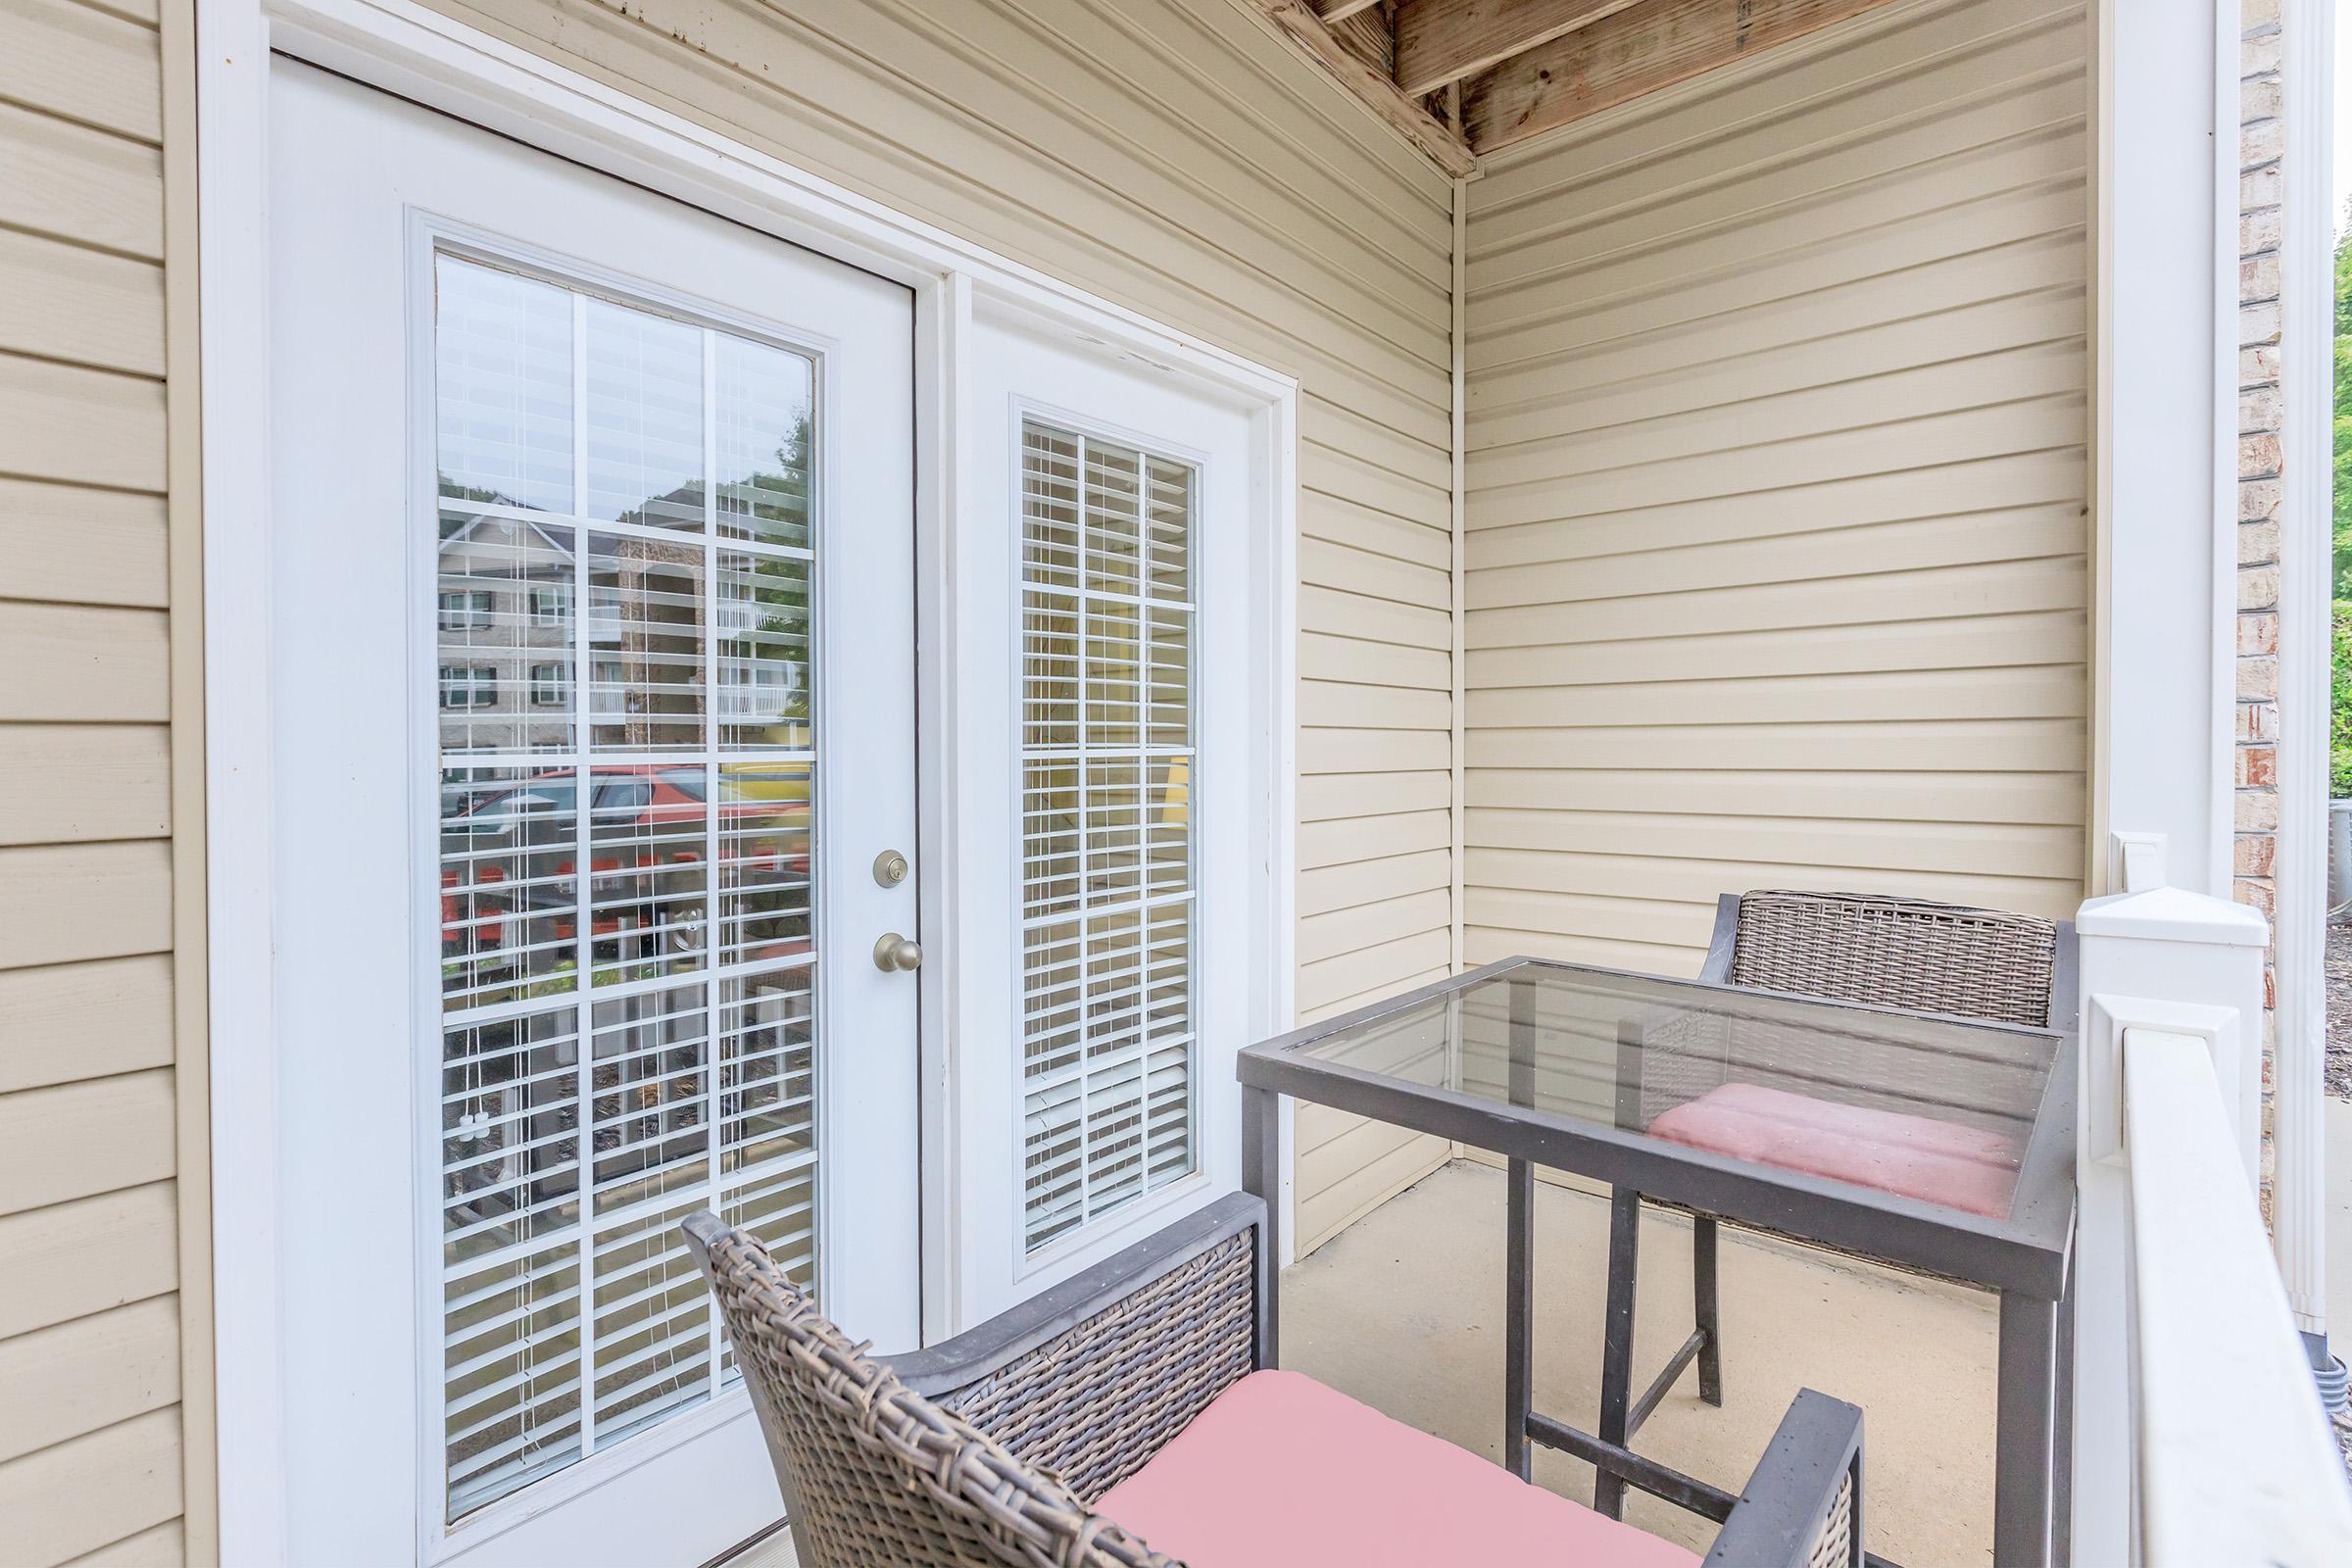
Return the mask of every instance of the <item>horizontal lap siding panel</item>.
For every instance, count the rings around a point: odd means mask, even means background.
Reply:
[[[0,230],[0,352],[72,361],[108,369],[157,377],[164,369],[163,270],[153,263],[106,255],[45,237]]]
[[[1465,808],[1472,813],[1489,808],[1552,812],[1648,812],[1703,818],[1796,817],[1840,820],[1976,822],[2082,827],[2086,802],[2073,775],[2058,773],[1908,773],[1860,771],[1752,771],[1686,769],[1663,774],[1638,770],[1485,768],[1471,774],[1465,788]]]
[[[0,599],[162,609],[167,603],[167,523],[164,497],[0,477]]]
[[[0,1214],[11,1214],[169,1178],[173,1172],[172,1080],[170,1069],[157,1069],[22,1091],[0,1098]]]
[[[1251,13],[1225,0],[990,0],[946,8],[884,0],[781,8],[738,0],[652,0],[624,8],[590,0],[434,0],[453,15],[1132,309],[1298,377],[1299,1004],[1356,983],[1358,955],[1384,955],[1365,986],[1395,978],[1400,951],[1422,967],[1447,928],[1450,693],[1450,188],[1442,175]],[[1390,1170],[1393,1152],[1366,1151],[1376,1168]]]
[[[2004,560],[2051,560],[2071,554],[2081,545],[2082,520],[2078,506],[2063,501],[2030,508],[1957,511],[1936,515],[1759,539],[1736,539],[1609,555],[1529,560],[1486,567],[1466,580],[1467,608],[1475,611],[1524,604],[1559,603],[1806,581],[1831,564],[1837,577],[1921,570]],[[1553,549],[1574,549],[1576,529],[1570,526],[1552,532]]]
[[[493,0],[468,8],[445,8],[893,205],[1140,310],[1300,375],[1304,403],[1317,398],[1444,452],[1448,414],[1446,364],[1446,186],[1441,175],[1366,119],[1337,85],[1275,44],[1270,29],[1219,0],[1130,6],[968,4],[952,17],[879,0],[793,12],[752,4],[656,0],[624,15],[591,0]],[[1291,207],[1312,188],[1318,201],[1366,203],[1365,231],[1349,236]],[[1016,47],[1006,33],[1061,33]]]
[[[0,849],[0,971],[21,967],[166,952],[171,947],[169,844],[159,839],[86,845],[48,845]]]
[[[0,1340],[170,1292],[176,1287],[176,1196],[173,1182],[160,1181],[0,1217],[0,1278],[10,1281],[10,1289],[0,1293]]]
[[[21,0],[0,10],[0,629],[11,677],[0,689],[0,737],[14,787],[0,794],[0,1518],[11,1567],[88,1559],[121,1567],[182,1561],[177,1167],[173,1083],[168,572],[161,63],[156,8],[140,0]]]
[[[180,1426],[176,1407],[140,1415],[0,1464],[0,1518],[9,1521],[10,1568],[52,1568],[171,1521],[181,1513]]]
[[[1947,261],[1967,265],[1999,247],[2068,235],[2079,251],[2086,208],[2081,166],[2014,190],[1962,203],[1779,255],[1751,256],[1670,280],[1636,275],[1615,295],[1561,305],[1556,291],[1527,290],[1536,302],[1551,301],[1548,312],[1511,320],[1484,312],[1488,339],[1466,339],[1467,368],[1481,378],[1499,369],[1508,377],[1490,395],[1474,384],[1466,390],[1466,408],[1474,413],[1530,395],[1525,375],[1541,373],[1533,362],[1630,348],[1637,338],[1656,342],[1671,360],[1712,351],[1739,355],[1775,342],[1805,340],[1808,295],[1841,289],[1847,309],[1871,310],[1870,295],[1858,286],[1883,278],[1891,290],[1923,280],[1929,268]],[[1774,335],[1770,323],[1778,317],[1795,319],[1793,329]]]
[[[0,96],[51,115],[150,143],[161,143],[161,63],[154,28],[74,0],[12,0],[7,50],[0,50]]]
[[[18,106],[0,103],[0,167],[10,172],[6,193],[10,226],[149,261],[160,260],[162,253],[161,156],[152,146]],[[12,37],[16,23],[0,17],[0,24]]]
[[[2085,305],[2080,288],[2046,283],[2055,270],[2081,270],[2082,241],[2066,235],[2035,239],[1841,287],[1821,289],[1793,301],[1776,301],[1731,319],[1715,318],[1481,372],[1486,384],[1478,404],[1481,450],[1671,411],[1745,400],[1819,384],[1821,356],[1830,355],[1855,374],[1883,373],[1949,355],[1955,334],[1983,353],[2058,340],[2081,332]]]
[[[62,1568],[175,1568],[185,1560],[184,1529],[181,1521],[174,1519],[133,1534],[71,1560]]]
[[[13,356],[0,356],[0,471],[7,475],[89,485],[160,491],[164,484],[164,388],[160,380]]]
[[[1445,1140],[1358,1118],[1348,1133],[1325,1146],[1321,1158],[1299,1157],[1296,1202],[1297,1257],[1303,1258],[1362,1217],[1449,1160],[1450,1150]]]
[[[1443,570],[1449,568],[1450,537],[1446,528],[1396,517],[1341,497],[1309,492],[1300,497],[1298,522],[1301,539],[1327,541],[1412,564]]]
[[[1720,892],[1784,885],[1902,893],[2062,915],[2082,895],[2086,742],[2084,22],[2070,0],[1932,0],[1877,13],[1498,157],[1469,194],[1463,956],[1473,963],[1529,952],[1673,973],[1695,968]]]
[[[0,1093],[170,1065],[173,1058],[171,1033],[172,968],[170,957],[159,955],[0,971]]]
[[[1476,553],[1480,572],[1508,564],[1616,556],[1705,546],[1729,546],[1888,523],[2080,503],[2081,458],[2069,449],[2056,448],[1932,464],[1926,466],[1660,504],[1648,496],[1619,511],[1592,511],[1481,530]]]
[[[1299,677],[1302,681],[1321,680],[1360,683],[1368,681],[1400,693],[1447,690],[1450,684],[1450,650],[1409,647],[1330,633],[1309,631],[1300,633],[1298,653]]]
[[[1292,1131],[1296,1167],[1295,1258],[1304,1258],[1355,1221],[1445,1163],[1451,1153],[1446,1141],[1323,1105],[1298,1102]],[[1300,1022],[1304,1025],[1377,1002],[1384,997],[1442,979],[1449,972],[1449,938],[1441,895],[1437,926],[1418,937],[1302,966],[1298,999]]]
[[[1449,808],[1451,784],[1446,771],[1434,769],[1414,772],[1396,771],[1374,773],[1302,775],[1298,782],[1298,807],[1302,831],[1309,825],[1360,816],[1378,816],[1416,811],[1442,811]]]
[[[0,806],[0,845],[114,840],[162,836],[170,831],[169,736],[162,725],[85,724],[22,724],[9,732],[15,789]]]
[[[0,1342],[0,1462],[177,1402],[179,1326],[175,1297],[163,1296]]]
[[[1537,642],[1471,651],[1464,665],[1472,689],[1615,683],[1639,673],[1658,681],[1704,680],[1733,669],[1747,677],[2079,662],[2088,643],[2081,606],[2063,603],[2056,609],[2008,611],[1913,620],[1565,643]]]

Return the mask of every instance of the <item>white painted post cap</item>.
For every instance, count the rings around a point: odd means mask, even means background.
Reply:
[[[2261,911],[2239,903],[2168,886],[2089,900],[2081,906],[2076,916],[2077,931],[2083,937],[2124,937],[2147,940],[2266,948],[2270,937],[2269,923]]]

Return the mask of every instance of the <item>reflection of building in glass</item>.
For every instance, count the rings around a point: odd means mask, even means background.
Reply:
[[[435,637],[440,713],[441,1149],[448,1516],[455,1518],[723,1388],[702,1281],[671,1240],[679,1215],[705,1204],[755,1231],[795,1277],[813,1284],[817,1266],[810,665],[808,465],[812,377],[804,356],[447,256],[436,267],[436,421],[441,501]]]
[[[585,642],[590,662],[587,716],[592,744],[600,749],[637,751],[689,749],[703,745],[703,649],[706,551],[701,539],[657,539],[638,534],[590,533]]]
[[[571,744],[567,705],[534,700],[569,679],[571,630],[568,612],[548,613],[549,605],[569,605],[572,574],[570,529],[525,519],[445,511],[442,516],[438,576],[439,691],[444,750],[558,751]]]

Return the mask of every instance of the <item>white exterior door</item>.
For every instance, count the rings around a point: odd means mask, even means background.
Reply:
[[[852,1333],[902,1348],[919,1336],[916,976],[877,966],[877,937],[915,931],[915,827],[912,296],[899,286],[341,79],[281,61],[270,95],[273,840],[280,1082],[274,1124],[281,1179],[290,1561],[699,1564],[781,1511],[759,1434],[677,1222],[703,1205],[755,1230]]]
[[[958,1059],[953,1323],[967,1327],[1073,1275],[1240,1184],[1238,1050],[1273,1030],[1278,964],[1263,899],[1277,856],[1276,669],[1262,529],[1252,537],[1253,496],[1268,484],[1248,403],[1013,310],[974,309],[966,420],[974,480],[960,529],[966,554],[956,613],[965,674],[958,689],[961,915],[956,960],[962,1014]]]

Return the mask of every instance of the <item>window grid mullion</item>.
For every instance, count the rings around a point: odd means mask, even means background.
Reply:
[[[1050,1162],[1069,1172],[1056,1179],[1065,1196],[1040,1200],[1063,1217],[1049,1221],[1055,1236],[1107,1212],[1093,1118],[1103,1108],[1096,1083],[1116,1076],[1136,1123],[1116,1136],[1134,1149],[1118,1176],[1120,1205],[1170,1178],[1153,1174],[1151,1057],[1173,1047],[1187,1052],[1184,1105],[1187,1169],[1197,1162],[1198,1089],[1188,1002],[1186,1027],[1155,1038],[1151,1023],[1154,983],[1164,978],[1152,920],[1158,910],[1184,908],[1184,981],[1190,993],[1196,847],[1187,793],[1184,886],[1174,890],[1153,888],[1151,816],[1153,762],[1192,774],[1194,680],[1189,647],[1183,660],[1187,745],[1153,746],[1151,727],[1156,655],[1176,629],[1154,627],[1154,612],[1184,615],[1187,640],[1195,636],[1193,601],[1157,598],[1153,575],[1153,458],[1141,450],[1110,449],[1134,464],[1132,484],[1122,491],[1114,474],[1096,484],[1103,445],[1079,432],[1033,424],[1041,439],[1024,443],[1023,501],[1024,556],[1044,543],[1033,532],[1054,492],[1061,442],[1073,463],[1069,583],[1052,584],[1031,557],[1023,572],[1024,611],[1042,614],[1052,597],[1069,602],[1075,721],[1069,745],[1023,746],[1029,760],[1067,763],[1076,886],[1058,913],[1022,914],[1025,950],[1055,925],[1073,932],[1072,957],[1032,980],[1022,1018],[1069,1013],[1072,1058],[1025,1081],[1025,1100],[1066,1089],[1076,1113],[1063,1132],[1026,1133],[1031,1152],[1064,1140],[1072,1151]],[[1131,841],[1134,889],[1097,889],[1097,872],[1106,868],[1092,832],[1114,801],[1096,766],[1134,768],[1133,782],[1116,800]],[[1131,655],[1133,744],[1104,745],[1092,710],[1100,688],[1092,662],[1095,653]],[[1105,923],[1124,919],[1134,923],[1112,959],[1122,964],[1116,1015],[1093,1013],[1093,964],[1113,951],[1102,946]],[[1131,524],[1133,591],[1107,575],[1121,518]],[[1133,626],[1120,650],[1107,642],[1113,617],[1089,614],[1106,605],[1132,612]],[[1187,477],[1183,548],[1189,552],[1199,490]],[[1023,802],[1023,838],[1037,831],[1042,801]],[[1032,624],[1029,658],[1051,660]],[[1090,558],[1099,547],[1106,558],[1100,573]],[[1024,1204],[1024,1224],[1037,1221]]]
[[[594,1106],[592,804],[593,782],[587,670],[590,657],[590,559],[593,535],[586,529],[588,469],[588,361],[586,297],[575,290],[570,294],[572,373],[572,504],[582,522],[573,531],[574,612],[573,750],[575,835],[573,850],[576,1040],[575,1129],[579,1150],[577,1186],[579,1222],[576,1293],[580,1351],[577,1407],[582,1457],[595,1452],[595,1168]]]
[[[719,801],[718,729],[720,705],[726,700],[720,665],[721,658],[717,537],[718,468],[717,334],[707,327],[700,333],[703,352],[704,595],[704,694],[705,851],[703,858],[704,1061],[704,1121],[709,1203],[718,1210],[724,1129],[721,1102],[719,939]],[[720,1314],[712,1308],[707,1321],[709,1392],[718,1395],[723,1351]]]

